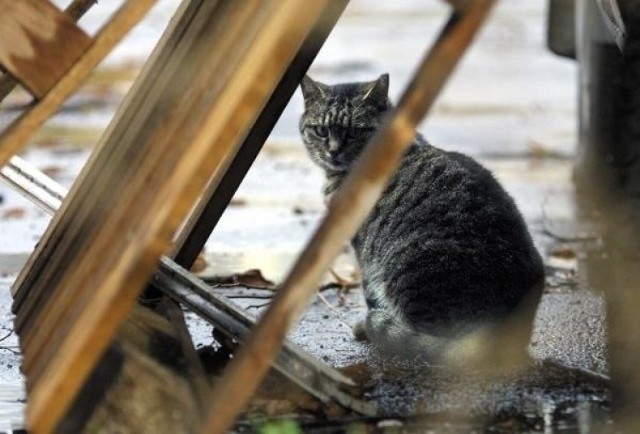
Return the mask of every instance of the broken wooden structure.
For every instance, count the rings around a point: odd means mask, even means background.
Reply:
[[[16,156],[37,130],[58,109],[103,58],[153,4],[154,0],[128,0],[94,37],[89,37],[73,22],[96,1],[74,0],[64,14],[46,0],[0,1],[0,62],[5,72],[0,79],[0,97],[6,96],[17,83],[34,95],[34,103],[0,134],[1,177],[55,216],[13,287],[15,323],[21,342],[28,393],[27,427],[35,433],[92,431],[107,427],[117,409],[128,409],[123,425],[131,431],[166,432],[227,432],[271,366],[320,401],[364,414],[375,414],[375,406],[352,395],[353,382],[284,339],[315,290],[321,275],[369,212],[395,168],[417,125],[426,113],[492,7],[494,0],[450,1],[453,14],[400,100],[348,181],[330,205],[326,217],[279,290],[276,299],[258,324],[242,311],[188,272],[291,96],[347,4],[347,0],[283,1],[184,0],[69,194]],[[213,388],[210,384],[189,338],[178,302],[212,323],[231,342],[245,342]],[[51,53],[65,53],[53,63]],[[4,43],[27,40],[31,45]]]

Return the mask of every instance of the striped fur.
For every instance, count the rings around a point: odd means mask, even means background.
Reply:
[[[468,156],[435,148],[417,134],[400,167],[373,210],[352,241],[363,275],[364,292],[369,309],[364,329],[370,341],[383,352],[396,355],[419,356],[434,361],[453,353],[471,337],[480,335],[503,322],[518,309],[523,300],[539,299],[544,278],[542,261],[532,242],[526,226],[512,199],[486,169]],[[324,169],[327,179],[324,194],[331,195],[338,187],[389,109],[387,74],[375,81],[328,86],[305,77],[302,86],[306,109],[300,120],[301,136],[311,160]]]

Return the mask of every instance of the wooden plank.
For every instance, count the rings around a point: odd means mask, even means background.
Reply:
[[[153,270],[161,254],[170,247],[173,234],[194,204],[210,176],[222,173],[302,42],[328,2],[268,1],[237,2],[229,0],[216,2],[203,0],[193,2],[208,13],[196,14],[185,30],[166,71],[150,87],[153,92],[137,96],[138,111],[114,128],[101,151],[119,158],[120,164],[111,164],[87,175],[86,179],[108,174],[98,180],[108,188],[99,194],[79,188],[69,202],[87,201],[90,205],[78,221],[74,215],[68,221],[80,226],[58,228],[57,232],[81,232],[82,244],[60,250],[61,268],[46,264],[34,284],[35,293],[51,292],[51,301],[36,309],[41,315],[23,329],[27,378],[36,376],[30,383],[29,427],[36,432],[48,432],[55,424],[109,342]],[[49,284],[47,274],[61,275],[56,284]],[[44,341],[40,340],[50,329],[55,331]],[[221,14],[214,6],[219,4],[224,9]]]
[[[239,343],[244,341],[250,327],[254,325],[254,320],[242,310],[222,296],[214,294],[213,289],[166,257],[161,260],[159,269],[154,277],[154,284],[166,293],[212,324],[224,336]],[[355,385],[349,378],[314,357],[307,354],[291,342],[286,342],[274,361],[273,367],[285,377],[324,403],[334,402],[347,409],[370,416],[376,414],[376,405],[353,397],[350,391]]]
[[[84,15],[93,5],[97,3],[97,0],[74,0],[65,8],[64,13],[74,21],[76,21]],[[14,77],[7,73],[3,73],[0,77],[0,102],[4,100],[18,84],[18,82]]]
[[[171,52],[166,46],[174,46],[180,41],[176,27],[183,25],[182,21],[190,20],[198,6],[197,2],[183,1],[174,15],[151,55],[139,74],[90,157],[73,184],[67,196],[72,197],[85,194],[92,190],[96,196],[100,196],[100,181],[97,176],[88,176],[108,164],[116,164],[113,153],[103,149],[107,143],[105,139],[112,136],[116,127],[121,125],[138,112],[139,95],[146,94],[154,83],[159,80],[159,76]],[[66,248],[77,242],[71,234],[62,234],[59,227],[72,227],[76,223],[71,220],[79,217],[83,208],[87,206],[79,201],[65,201],[55,214],[51,223],[47,228],[40,241],[11,288],[14,299],[13,309],[14,313],[21,312],[23,303],[28,297],[32,304],[40,304],[38,294],[24,288],[31,288],[44,270],[47,263],[59,256],[53,249],[58,248],[66,241]]]
[[[213,325],[219,332],[236,342],[243,341],[249,330],[254,324],[256,320],[235,305],[213,291],[211,287],[185,270],[170,259],[163,257],[152,281],[152,285],[191,310]],[[376,414],[375,405],[355,399],[347,391],[355,384],[339,372],[320,361],[308,355],[291,343],[285,343],[283,349],[274,363],[274,368],[284,376],[321,401],[326,403],[332,400],[345,408],[367,415]],[[22,181],[13,183],[19,192],[36,204],[49,204],[41,208],[53,216],[57,210],[57,205],[66,194],[64,189],[46,175],[31,167],[25,168],[19,157],[13,157],[11,163],[2,170],[9,172],[9,179],[18,178]],[[190,377],[199,398],[199,403],[208,402],[209,388],[199,361],[194,359],[195,353],[179,307],[168,299],[160,302],[156,309],[169,319],[180,334],[183,351],[189,363]],[[98,365],[111,364],[102,360]],[[12,164],[18,158],[18,165]]]
[[[95,67],[145,14],[157,0],[128,0],[98,33],[93,39],[91,44],[83,54],[37,104],[25,112],[8,126],[0,135],[0,166],[5,165],[13,155],[19,151],[46,120],[55,113],[62,104],[79,86]],[[3,0],[12,4],[22,2],[14,2],[10,0]]]
[[[316,56],[347,4],[349,0],[334,0],[328,7],[305,41],[244,141],[238,153],[222,178],[217,181],[212,180],[178,235],[174,244],[174,252],[172,256],[180,266],[190,269],[227,206],[245,176],[299,83]]]
[[[0,0],[0,41],[0,63],[35,96],[41,99],[83,54],[91,44],[91,38],[80,29],[71,18],[60,11],[47,0]]]
[[[75,399],[69,411],[56,427],[54,432],[71,434],[80,433],[116,432],[135,433],[146,432],[180,434],[191,434],[202,425],[203,414],[201,408],[202,403],[198,393],[198,388],[189,372],[188,356],[183,352],[181,334],[174,324],[146,308],[136,306],[119,332],[117,338],[109,348]]]
[[[82,290],[87,280],[99,279],[108,273],[107,251],[111,253],[111,260],[116,261],[119,255],[131,242],[123,233],[132,217],[142,218],[154,196],[149,193],[149,179],[153,179],[155,185],[165,180],[155,179],[161,173],[168,175],[204,119],[204,108],[198,113],[191,106],[206,107],[214,102],[216,93],[205,93],[204,89],[222,90],[204,79],[213,80],[217,70],[217,81],[231,75],[233,66],[241,59],[242,51],[237,48],[250,44],[256,28],[264,17],[262,7],[254,2],[243,8],[237,8],[230,2],[196,1],[196,14],[184,21],[187,28],[175,29],[180,36],[170,48],[173,52],[162,67],[164,71],[150,87],[144,89],[145,93],[137,95],[137,104],[130,106],[132,113],[113,131],[102,150],[109,155],[109,163],[90,167],[92,184],[86,183],[74,198],[79,205],[73,220],[66,229],[63,243],[48,259],[44,271],[35,273],[39,281],[32,290],[45,302],[33,302],[20,311],[16,323],[25,351],[23,368],[31,381],[38,379],[55,347],[51,345],[65,336],[72,322],[65,322],[65,318],[73,317],[72,311],[89,302],[91,294]],[[205,29],[219,38],[218,49],[204,57],[200,40],[201,34]],[[61,269],[71,268],[73,263],[85,260],[89,262],[74,273],[60,273]],[[189,89],[193,82],[198,84],[200,97],[194,96]],[[58,282],[59,294],[48,290]],[[183,110],[180,115],[173,112],[174,107]],[[216,69],[223,61],[225,70]],[[222,149],[221,161],[228,150]],[[91,257],[89,251],[94,251],[96,256]],[[65,326],[56,326],[60,320]],[[199,76],[198,71],[207,71]]]
[[[315,291],[320,278],[342,247],[354,234],[374,205],[397,166],[406,148],[414,138],[416,126],[432,105],[439,92],[473,38],[493,5],[494,0],[478,0],[468,7],[463,14],[454,13],[429,54],[423,61],[396,108],[372,140],[351,174],[330,204],[327,214],[310,242],[293,267],[264,316],[237,353],[216,386],[209,413],[209,421],[204,433],[226,433],[269,368],[281,346],[286,333],[293,325]]]
[[[210,391],[210,385],[192,342],[180,306],[166,298],[154,309],[163,316],[154,315],[151,310],[138,307],[128,318],[118,339],[105,353],[75,399],[72,407],[58,426],[56,432],[80,433],[85,425],[109,430],[115,426],[128,432],[140,432],[140,424],[150,427],[146,418],[153,412],[154,423],[176,434],[175,416],[178,409],[169,402],[160,401],[160,407],[165,406],[163,412],[157,413],[158,401],[138,400],[134,403],[130,391],[142,388],[152,390],[151,394],[162,396],[173,395],[174,385],[184,389],[184,384],[188,384],[193,391],[185,400],[194,404],[182,406],[179,420],[189,420],[188,429],[181,431],[187,433],[193,432],[196,421],[201,421]],[[54,215],[58,209],[62,200],[67,193],[65,189],[43,173],[18,157],[13,157],[8,165],[2,168],[0,176],[22,194],[49,214]],[[141,365],[147,370],[157,369],[155,361],[159,352],[166,355],[168,346],[173,346],[175,351],[168,352],[176,358],[169,359],[164,356],[161,361],[165,367],[168,363],[176,372],[169,385],[165,379],[150,384],[147,376],[119,376],[123,364],[132,366]],[[122,345],[123,340],[139,343],[134,347],[130,345]],[[180,346],[180,351],[175,350],[175,346]],[[132,406],[136,408],[136,412],[131,411]],[[131,415],[126,417],[118,416],[123,414]],[[162,317],[170,320],[169,324]]]

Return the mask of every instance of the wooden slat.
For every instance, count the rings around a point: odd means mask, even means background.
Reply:
[[[37,380],[55,348],[50,345],[51,337],[55,343],[64,336],[72,323],[63,321],[75,309],[89,302],[90,293],[82,292],[84,282],[89,279],[99,279],[110,271],[104,266],[107,251],[112,252],[113,261],[131,240],[112,236],[124,231],[130,216],[142,216],[154,196],[148,192],[161,180],[155,178],[161,173],[168,174],[202,121],[205,113],[192,110],[192,105],[212,104],[215,94],[211,91],[205,94],[204,89],[222,90],[210,82],[198,83],[199,90],[192,94],[188,87],[199,79],[214,80],[213,75],[198,76],[197,71],[206,69],[209,75],[223,61],[228,69],[218,70],[218,80],[232,75],[231,68],[239,61],[242,51],[237,48],[250,44],[256,28],[265,16],[260,4],[252,3],[246,8],[236,8],[228,1],[195,1],[194,15],[187,15],[184,28],[176,29],[178,36],[170,47],[171,55],[163,59],[166,63],[155,67],[162,72],[152,84],[135,97],[137,101],[128,108],[131,112],[111,133],[101,151],[108,155],[108,164],[95,164],[87,168],[90,175],[74,199],[79,204],[59,247],[47,259],[44,270],[34,273],[39,281],[30,291],[41,297],[20,311],[16,323],[25,351],[23,368],[31,381]],[[205,59],[200,44],[201,33],[205,27],[217,37],[224,34],[226,38],[220,39],[216,50]],[[60,273],[73,263],[87,257],[89,251],[97,252],[93,262],[74,273]],[[56,293],[46,289],[54,286],[58,281],[60,292]],[[171,112],[168,108],[182,109],[181,115]],[[224,158],[229,150],[221,149],[220,160]],[[166,141],[173,135],[183,135],[170,142]],[[154,186],[148,185],[149,179],[153,180]],[[54,326],[61,320],[64,326]],[[182,65],[194,62],[188,67]]]
[[[348,0],[334,0],[324,13],[294,59],[244,141],[238,153],[222,178],[212,179],[196,206],[176,238],[173,255],[177,264],[189,270],[202,250],[207,240],[262,147],[298,85],[348,3]]]
[[[375,204],[397,166],[406,148],[415,136],[415,127],[429,109],[455,66],[475,35],[493,5],[494,0],[476,0],[462,14],[454,13],[452,17],[409,85],[398,106],[392,113],[369,145],[340,190],[330,204],[327,214],[313,237],[285,280],[267,311],[233,359],[215,388],[209,415],[209,422],[204,433],[226,433],[269,368],[280,348],[288,330],[294,325],[311,296],[316,290],[319,279],[343,246],[353,235]]]
[[[91,44],[84,53],[36,105],[26,111],[0,134],[0,166],[5,165],[13,155],[19,151],[46,120],[55,113],[62,104],[79,86],[95,67],[145,14],[157,0],[128,0],[92,40]],[[9,3],[22,3],[9,0],[3,0]]]
[[[215,293],[210,286],[194,276],[168,258],[164,257],[152,280],[152,285],[203,318],[214,326],[216,330],[236,342],[241,342],[255,322],[254,318],[222,296]],[[375,405],[353,398],[346,390],[355,384],[339,372],[313,357],[308,355],[291,343],[286,343],[274,364],[274,369],[324,403],[334,401],[346,408],[367,415],[375,415]],[[28,165],[17,157],[13,157],[11,163],[1,170],[0,176],[5,175],[18,191],[51,215],[55,214],[61,200],[67,193],[65,189],[43,173]],[[200,371],[199,360],[194,360],[195,354],[180,308],[169,300],[161,301],[156,309],[171,320],[174,327],[180,334],[180,340],[184,354],[189,362],[190,376],[200,403],[206,403],[209,392],[208,381],[204,380],[204,374]],[[109,365],[109,361],[102,360],[98,365]],[[84,384],[83,391],[89,386]]]
[[[162,261],[153,281],[160,289],[213,325],[218,332],[239,343],[243,342],[249,330],[254,324],[255,320],[223,296],[215,294],[213,289],[166,257]],[[307,354],[291,342],[286,342],[274,361],[273,368],[315,397],[325,403],[334,402],[347,409],[371,416],[376,414],[376,405],[353,397],[348,391],[356,385],[341,373],[312,356]]]
[[[105,139],[112,136],[116,127],[131,119],[134,113],[138,112],[139,95],[147,93],[153,84],[159,80],[160,73],[171,52],[166,46],[175,46],[179,40],[179,33],[176,29],[183,21],[190,20],[198,5],[194,2],[183,1],[159,41],[104,133],[71,188],[67,196],[72,197],[84,194],[88,191],[94,191],[96,196],[100,195],[100,184],[98,176],[88,176],[108,164],[116,164],[113,160],[113,152],[104,149],[107,143]],[[71,220],[79,218],[81,211],[87,207],[78,201],[65,201],[54,216],[33,253],[29,258],[10,290],[14,298],[13,311],[16,313],[22,310],[23,303],[28,298],[32,304],[38,304],[40,301],[34,291],[21,290],[33,286],[46,263],[57,256],[53,249],[62,249],[61,244],[67,241],[66,248],[78,241],[68,234],[61,234],[60,227],[73,227],[75,223]]]
[[[78,21],[98,0],[74,0],[65,8],[64,13],[74,21]],[[14,77],[7,73],[3,73],[0,77],[0,102],[4,100],[18,84],[18,82]]]
[[[68,201],[83,204],[68,220],[69,226],[52,229],[52,238],[64,242],[66,233],[80,242],[62,249],[52,248],[30,288],[18,289],[19,293],[52,294],[30,308],[37,313],[34,321],[22,324],[25,372],[30,384],[28,423],[33,432],[49,432],[61,415],[117,329],[153,270],[160,255],[169,248],[175,230],[191,208],[212,174],[223,173],[257,115],[328,1],[300,2],[296,0],[249,1],[245,2],[192,0],[196,13],[185,23],[171,57],[155,82],[138,88],[149,92],[138,94],[130,105],[131,117],[119,116],[119,124],[113,127],[100,152],[112,155],[111,164],[89,168],[85,180],[100,191],[86,191],[82,185]],[[18,311],[19,317],[30,304],[25,303]],[[54,332],[41,341],[50,329]],[[47,278],[58,276],[53,282]]]
[[[0,62],[4,68],[27,87],[33,95],[39,98],[46,94],[53,86],[82,55],[91,44],[91,39],[77,26],[73,20],[59,10],[47,0],[0,0],[0,41]]]

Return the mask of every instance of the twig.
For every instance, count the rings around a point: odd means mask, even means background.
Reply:
[[[0,338],[0,342],[2,342],[11,336],[14,332],[14,330],[12,329],[8,329],[5,327],[1,328],[4,330],[8,330],[9,332],[4,336]]]
[[[343,320],[339,311],[332,305],[331,305],[321,292],[318,292],[317,294],[319,298],[335,315],[338,322],[350,330],[353,328]]]
[[[10,352],[15,355],[21,355],[21,352],[17,350],[12,349],[11,347],[5,346],[0,346],[0,350],[5,350]]]
[[[250,305],[245,309],[259,309],[270,305],[271,303],[271,301],[269,302],[257,305]]]
[[[549,220],[546,213],[546,205],[549,198],[547,194],[544,198],[541,205],[542,231],[543,234],[548,236],[552,238],[557,241],[564,242],[577,242],[594,241],[598,239],[598,235],[586,235],[571,237],[555,234],[548,226]]]
[[[273,299],[274,295],[266,295],[252,294],[249,294],[245,295],[225,295],[226,298],[231,299]]]

